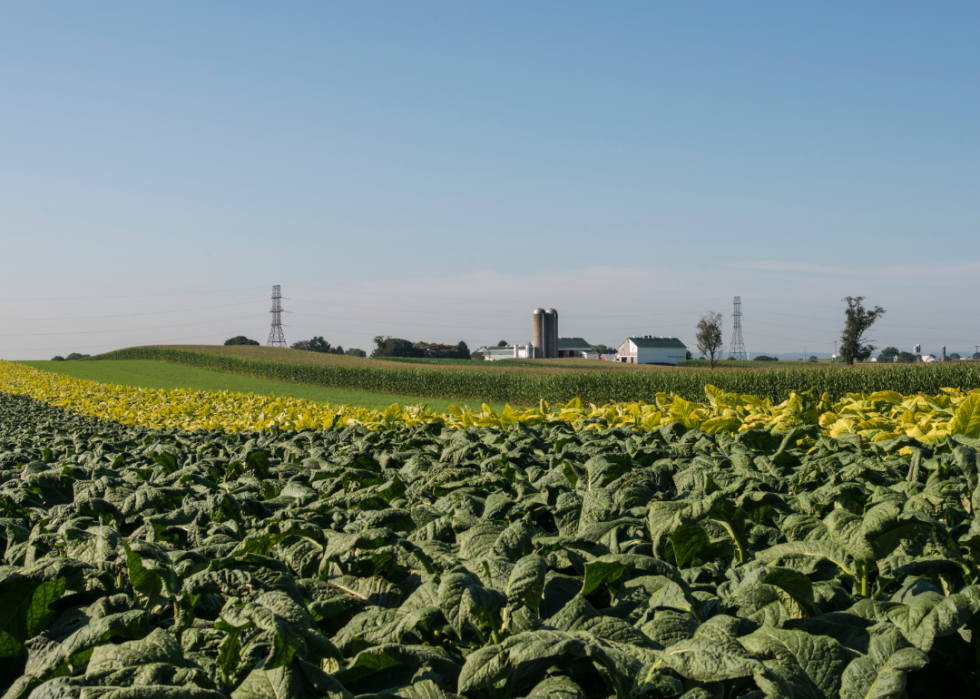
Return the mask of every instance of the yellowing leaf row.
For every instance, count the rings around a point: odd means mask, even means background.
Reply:
[[[542,403],[536,408],[507,407],[497,414],[484,404],[478,411],[451,406],[448,413],[440,414],[421,406],[392,405],[383,412],[346,405],[333,406],[296,398],[208,391],[147,389],[94,382],[34,369],[24,365],[0,360],[0,392],[21,395],[80,414],[113,422],[164,429],[241,431],[271,429],[296,430],[307,428],[322,429],[358,423],[374,430],[402,424],[438,423],[451,428],[482,426],[506,427],[521,421],[529,425],[565,420],[580,430],[621,426],[648,431],[676,422],[711,433],[734,433],[752,429],[782,431],[797,425],[818,425],[833,438],[852,432],[871,442],[907,435],[925,443],[937,443],[952,434],[980,438],[980,390],[965,392],[950,387],[938,396],[917,395],[905,396],[893,391],[851,395],[833,404],[826,393],[818,399],[807,392],[793,393],[787,401],[774,405],[767,399],[724,392],[711,385],[705,385],[706,403],[695,403],[671,394],[659,393],[652,403],[636,402],[584,406],[577,398],[565,404]]]

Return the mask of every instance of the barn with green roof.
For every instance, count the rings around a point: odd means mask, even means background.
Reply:
[[[616,361],[624,363],[643,364],[675,364],[687,358],[687,349],[683,342],[675,337],[663,337],[647,335],[626,338],[619,347]]]

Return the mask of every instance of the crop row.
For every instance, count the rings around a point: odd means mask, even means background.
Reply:
[[[22,397],[0,395],[0,601],[0,687],[6,698],[168,699],[494,699],[533,697],[645,699],[732,697],[975,697],[979,681],[975,635],[980,632],[980,495],[976,440],[961,438],[930,446],[905,437],[864,446],[854,435],[799,448],[799,432],[712,435],[677,422],[646,433],[621,428],[575,431],[566,423],[446,430],[437,424],[292,432],[160,432],[81,417]]]
[[[486,369],[481,371],[414,364],[396,368],[372,366],[370,359],[359,365],[281,362],[193,350],[159,347],[137,347],[110,353],[86,361],[109,359],[149,359],[288,382],[424,397],[495,402],[532,406],[542,400],[561,404],[577,397],[585,402],[597,404],[639,401],[653,402],[658,393],[671,393],[695,402],[703,399],[705,386],[711,383],[726,393],[749,394],[781,403],[792,392],[813,388],[817,395],[827,393],[833,401],[852,393],[894,391],[907,395],[921,393],[935,395],[947,387],[969,390],[980,387],[980,364],[908,365],[875,369],[825,368],[778,369],[751,371],[711,371],[691,369],[655,371],[551,371]]]
[[[401,422],[408,425],[435,423],[452,428],[485,427],[505,428],[518,422],[530,425],[559,421],[571,424],[576,429],[600,429],[617,426],[648,432],[676,422],[711,433],[735,433],[755,429],[778,431],[797,426],[817,426],[833,437],[855,433],[868,443],[907,436],[924,443],[938,443],[955,434],[980,438],[980,390],[967,394],[951,389],[938,396],[905,396],[893,391],[848,396],[833,404],[826,394],[817,400],[809,390],[775,405],[754,396],[725,393],[710,384],[704,388],[707,402],[699,403],[660,393],[651,404],[640,402],[585,406],[578,399],[554,406],[541,401],[538,408],[516,409],[508,406],[498,414],[485,405],[476,410],[450,405],[450,413],[438,414],[421,406],[392,406],[384,412],[348,406],[333,406],[300,399],[225,392],[144,389],[99,383],[41,371],[16,363],[0,362],[0,391],[25,396],[78,413],[123,424],[191,430],[322,429],[357,423],[374,430]]]

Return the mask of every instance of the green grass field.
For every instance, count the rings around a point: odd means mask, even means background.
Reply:
[[[225,390],[242,393],[287,395],[317,402],[328,402],[334,405],[345,404],[383,410],[394,403],[407,404],[424,403],[433,409],[444,413],[453,402],[463,405],[464,401],[453,401],[435,398],[422,398],[373,392],[313,386],[240,376],[223,372],[149,360],[112,360],[95,362],[76,361],[66,362],[42,361],[24,361],[20,363],[39,369],[98,382],[159,389],[174,389],[179,388],[214,391]],[[503,410],[504,404],[490,404],[495,411]],[[475,407],[480,403],[469,401]]]

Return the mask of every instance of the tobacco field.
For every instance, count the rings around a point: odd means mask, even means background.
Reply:
[[[779,403],[749,395],[726,393],[711,384],[704,386],[703,402],[689,401],[677,395],[658,393],[650,404],[642,401],[601,405],[585,405],[578,397],[564,404],[550,404],[542,400],[536,408],[514,408],[508,405],[497,414],[484,404],[479,409],[449,405],[450,413],[439,414],[421,405],[408,406],[392,405],[384,411],[320,403],[308,400],[220,391],[145,389],[73,378],[0,360],[0,392],[22,395],[78,413],[114,422],[155,428],[212,429],[227,431],[275,429],[333,429],[358,424],[373,429],[433,423],[452,428],[487,427],[506,428],[519,422],[529,426],[563,421],[580,430],[619,427],[647,431],[660,429],[674,422],[710,433],[735,433],[753,429],[779,431],[801,426],[820,426],[830,437],[858,434],[864,442],[883,441],[906,435],[926,444],[943,443],[948,436],[980,437],[980,389],[966,393],[956,388],[944,388],[942,394],[904,396],[895,391],[848,395],[834,403],[828,394],[815,395],[813,388],[796,394]]]
[[[928,444],[906,435],[873,442],[851,433],[832,438],[819,425],[713,434],[677,421],[647,431],[590,417],[584,426],[563,421],[449,428],[437,422],[292,430],[157,430],[79,415],[24,397],[0,394],[0,685],[7,699],[258,699],[319,697],[396,699],[627,698],[646,699],[970,697],[980,690],[977,634],[980,630],[978,440],[954,434]]]

